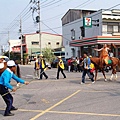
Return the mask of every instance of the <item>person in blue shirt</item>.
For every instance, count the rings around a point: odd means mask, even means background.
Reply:
[[[84,58],[83,63],[84,67],[83,65],[84,69],[82,75],[82,80],[81,84],[84,84],[85,83],[85,79],[86,73],[88,75],[92,82],[93,83],[95,83],[93,76],[92,77],[90,72],[91,68],[90,67],[91,61],[86,52],[84,52],[83,56]]]
[[[12,90],[14,93],[16,90],[17,89],[10,84],[11,78],[15,79],[14,80],[23,84],[27,84],[26,85],[30,83],[26,81],[25,81],[18,77],[14,74],[15,70],[16,70],[15,63],[13,60],[9,60],[7,63],[7,68],[1,73],[0,78],[0,93],[5,102],[7,106],[5,111],[4,116],[11,116],[15,115],[11,113],[11,110],[16,110],[18,109],[14,107],[13,104],[13,98],[8,89]],[[1,62],[0,65],[0,70],[4,69],[6,67],[6,63],[5,62]]]

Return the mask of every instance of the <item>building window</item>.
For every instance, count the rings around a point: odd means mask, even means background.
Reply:
[[[73,28],[71,31],[71,39],[74,40],[75,40],[75,30]]]
[[[31,42],[32,45],[39,45],[39,42]]]
[[[103,29],[103,32],[106,33],[107,33],[107,25],[102,25]]]
[[[113,32],[116,32],[114,33],[118,32],[118,26],[113,26]]]
[[[85,37],[85,29],[83,26],[81,27],[80,28],[82,38]]]
[[[113,26],[112,25],[108,25],[107,27],[107,31],[108,33],[112,33],[113,31]]]
[[[48,45],[51,45],[51,42],[48,42]]]
[[[56,45],[59,45],[59,42],[56,42]]]

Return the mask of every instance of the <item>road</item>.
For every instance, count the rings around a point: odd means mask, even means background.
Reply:
[[[118,77],[117,81],[111,81],[108,79],[108,82],[104,82],[103,77],[101,73],[98,74],[98,79],[95,84],[91,84],[91,81],[86,76],[86,84],[83,85],[79,84],[81,81],[81,73],[77,73],[75,72],[69,73],[65,71],[67,78],[63,79],[62,75],[61,75],[59,80],[56,80],[56,73],[57,69],[56,68],[52,69],[46,71],[49,77],[47,80],[43,79],[44,80],[38,80],[32,79],[33,71],[33,66],[31,65],[26,65],[24,66],[20,66],[21,70],[22,78],[26,80],[30,81],[30,84],[26,86],[25,85],[20,88],[14,93],[12,93],[14,98],[14,105],[19,108],[17,111],[14,111],[15,115],[11,117],[4,117],[3,115],[5,107],[5,104],[1,97],[0,100],[0,119],[3,120],[57,120],[120,120],[120,103],[119,105],[120,97],[120,73],[118,73]],[[107,73],[107,79],[108,77],[109,79],[111,73]],[[16,82],[11,81],[13,85],[16,85]]]

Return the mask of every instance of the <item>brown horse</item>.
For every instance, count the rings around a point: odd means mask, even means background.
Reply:
[[[104,60],[100,60],[102,59],[98,57],[93,57],[91,58],[90,58],[92,63],[94,64],[95,68],[95,79],[96,81],[98,70],[99,68],[103,74],[103,75],[105,79],[105,81],[107,81],[104,70],[105,66],[111,66],[112,72],[112,74],[110,78],[112,80],[114,74],[117,80],[116,68],[117,66],[120,67],[120,60],[118,58],[114,57],[110,58],[112,62],[111,64],[106,65]]]

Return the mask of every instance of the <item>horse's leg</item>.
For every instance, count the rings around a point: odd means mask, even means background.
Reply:
[[[116,81],[117,79],[116,67],[114,67],[114,71],[115,79]]]
[[[102,73],[104,77],[104,81],[106,82],[107,80],[105,74],[104,69],[101,69]]]
[[[116,66],[113,66],[112,69],[112,74],[110,78],[111,81],[113,77],[115,74],[115,79],[117,79],[116,68]]]
[[[96,67],[95,72],[95,82],[97,78],[98,69]]]

